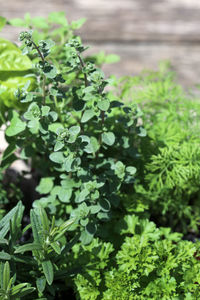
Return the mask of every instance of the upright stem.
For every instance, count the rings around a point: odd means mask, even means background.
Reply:
[[[84,67],[84,63],[79,53],[77,53],[77,55],[79,59],[81,67],[82,71]],[[84,73],[83,72],[84,76],[85,87],[88,87],[89,85],[88,78],[87,80],[87,75]],[[80,123],[81,132],[83,132],[83,128],[81,122]],[[85,111],[82,111],[81,114],[81,120],[84,112]]]
[[[45,105],[46,92],[45,90],[46,78],[46,77],[43,73],[42,91],[43,89],[43,104]],[[32,41],[32,42],[40,57],[43,62],[45,62],[45,59],[38,46]]]
[[[84,64],[82,59],[79,53],[77,53],[81,66],[82,70],[84,68]],[[84,73],[83,72],[84,75],[85,87],[89,86],[89,81],[88,83],[87,75]]]
[[[44,63],[45,61],[45,59],[38,46],[32,41],[33,44],[38,53],[41,58]]]

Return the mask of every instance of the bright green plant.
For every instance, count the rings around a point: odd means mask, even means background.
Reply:
[[[43,40],[36,43],[33,38],[33,32],[29,31],[20,33],[20,39],[23,43],[23,53],[34,57],[36,62],[34,72],[38,79],[38,85],[32,93],[28,91],[29,83],[16,91],[18,101],[29,105],[23,116],[13,110],[7,115],[10,125],[6,131],[7,140],[10,144],[6,150],[6,155],[2,160],[2,168],[8,167],[6,162],[13,158],[13,151],[20,149],[22,159],[32,159],[32,166],[39,169],[43,165],[41,180],[36,190],[44,197],[34,202],[34,207],[43,206],[48,208],[51,213],[63,218],[69,214],[80,219],[80,223],[81,239],[83,243],[89,243],[103,221],[110,220],[112,210],[118,206],[120,198],[120,191],[127,186],[131,189],[134,181],[136,170],[134,163],[137,157],[137,145],[145,134],[145,130],[137,124],[137,120],[143,114],[135,104],[125,105],[121,102],[115,100],[112,95],[103,90],[109,84],[109,80],[105,80],[103,72],[90,62],[85,63],[82,54],[85,48],[78,37],[71,40],[65,45],[68,55],[63,64],[61,59],[59,69],[51,62],[51,49],[55,47],[55,43],[51,40]],[[71,73],[75,74],[73,81],[68,82],[68,77]]]
[[[169,228],[164,228],[158,229],[153,222],[150,222],[146,219],[141,219],[135,215],[127,215],[113,226],[114,230],[113,235],[120,234],[123,239],[118,245],[115,244],[115,252],[112,244],[95,239],[91,244],[86,246],[79,245],[73,246],[73,254],[74,260],[82,265],[82,272],[75,277],[74,281],[77,292],[77,299],[91,300],[100,299],[112,300],[117,299],[123,300],[136,299],[153,299],[157,300],[162,299],[198,299],[200,295],[199,285],[200,279],[198,250],[200,245],[181,240],[181,234],[175,233],[171,233]]]
[[[46,18],[32,18],[26,13],[24,20],[18,19],[7,21],[0,17],[0,29],[6,22],[14,26],[23,26],[30,29],[21,33],[19,39],[22,44],[20,49],[6,41],[1,55],[9,57],[8,71],[2,76],[0,100],[1,104],[1,122],[6,124],[5,136],[9,145],[1,157],[0,171],[3,173],[16,159],[20,158],[29,164],[31,170],[29,176],[34,176],[37,181],[37,199],[32,203],[20,196],[24,203],[33,206],[29,216],[28,210],[23,220],[24,205],[20,202],[0,220],[0,259],[2,263],[0,271],[1,281],[0,295],[9,299],[13,297],[28,299],[63,299],[71,288],[75,289],[77,299],[91,300],[100,299],[198,299],[200,278],[199,269],[199,244],[181,240],[182,234],[171,233],[169,228],[157,228],[148,218],[155,220],[158,225],[165,225],[187,234],[191,228],[197,230],[200,210],[199,201],[199,117],[200,107],[198,102],[187,98],[181,88],[175,84],[172,73],[162,67],[161,71],[130,78],[123,78],[118,81],[113,78],[106,80],[100,67],[103,62],[117,57],[106,57],[101,53],[94,57],[85,57],[86,50],[79,37],[74,36],[73,30],[82,24],[83,20],[68,24],[64,13],[52,13]],[[15,82],[17,76],[20,83],[14,92],[13,85],[5,89],[7,79]],[[0,194],[5,214],[4,198],[13,200],[3,190]],[[12,70],[12,64],[19,60],[18,70]],[[17,109],[5,109],[12,106]],[[3,67],[6,61],[2,59]]]
[[[148,133],[148,137],[143,140],[139,151],[141,155],[141,159],[136,167],[140,170],[137,183],[135,186],[135,193],[130,195],[126,202],[129,212],[133,211],[135,205],[131,199],[138,199],[138,202],[145,203],[149,208],[149,212],[152,218],[158,219],[159,224],[170,226],[175,229],[187,232],[189,228],[197,229],[200,211],[199,198],[199,174],[200,167],[199,160],[200,156],[199,147],[199,125],[200,105],[198,100],[193,96],[189,95],[175,82],[173,73],[169,71],[168,65],[162,64],[159,72],[151,72],[135,77],[129,77],[121,79],[118,83],[120,87],[119,99],[125,99],[125,101],[133,101],[139,104],[144,113],[143,120],[144,126]]]

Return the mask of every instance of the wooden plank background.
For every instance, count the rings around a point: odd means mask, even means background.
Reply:
[[[87,17],[87,21],[80,31],[80,34],[85,44],[91,45],[90,53],[103,50],[107,53],[114,53],[121,56],[120,62],[110,65],[104,66],[105,75],[114,74],[118,76],[138,74],[142,69],[156,69],[160,60],[170,60],[174,69],[177,73],[178,81],[186,87],[191,87],[200,82],[200,0],[91,0],[6,0],[0,0],[0,15],[9,18],[23,17],[26,12],[30,12],[32,16],[47,16],[49,12],[56,11],[65,11],[69,21],[76,20],[83,17]],[[6,26],[0,36],[16,41],[20,28],[12,29]]]

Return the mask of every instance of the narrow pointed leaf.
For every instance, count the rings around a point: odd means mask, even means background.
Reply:
[[[53,248],[56,253],[60,255],[61,253],[61,249],[58,242],[53,242],[50,244],[52,248]]]
[[[8,262],[6,262],[4,266],[3,275],[3,289],[6,290],[7,290],[8,285],[10,280],[10,267]]]
[[[51,285],[53,281],[54,276],[53,267],[53,266],[50,260],[46,260],[48,261],[43,261],[42,264],[42,268],[46,279],[49,285]]]
[[[42,244],[42,238],[41,234],[42,230],[41,223],[40,225],[39,219],[35,212],[32,209],[30,214],[32,229],[34,240],[35,243],[38,244]]]
[[[49,222],[47,215],[44,209],[45,208],[40,207],[40,215],[43,227],[43,230],[47,233],[48,233],[50,229]]]
[[[40,250],[42,250],[42,248],[41,244],[31,243],[29,243],[18,247],[15,251],[15,253],[23,253],[27,251]]]

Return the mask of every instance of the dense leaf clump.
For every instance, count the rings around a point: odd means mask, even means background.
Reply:
[[[197,247],[191,242],[181,240],[181,234],[171,233],[169,229],[165,228],[157,229],[154,223],[150,222],[146,219],[141,219],[136,216],[127,215],[121,222],[116,225],[116,232],[124,237],[121,245],[115,243],[115,249],[111,243],[101,242],[96,238],[89,246],[74,246],[73,250],[78,260],[83,264],[83,273],[78,275],[74,280],[80,299],[121,299],[125,300],[134,299],[192,299],[199,297],[199,289],[198,282],[200,274],[199,269],[200,264],[198,259],[194,258],[197,256]]]
[[[63,12],[49,14],[47,18],[32,18],[27,13],[24,19],[7,20],[0,16],[0,30],[6,25],[26,27],[19,35],[20,48],[5,40],[0,40],[0,120],[8,146],[1,156],[0,167],[0,285],[0,299],[65,299],[104,300],[155,299],[198,299],[200,279],[198,228],[200,217],[199,191],[200,169],[199,126],[200,105],[197,99],[188,96],[174,80],[174,76],[166,64],[162,64],[159,71],[145,73],[135,77],[105,78],[100,65],[118,60],[115,55],[105,56],[102,52],[93,56],[87,56],[87,49],[73,31],[84,23],[83,19],[69,24]],[[12,180],[9,179],[8,172],[16,160],[22,160],[28,168]]]
[[[188,226],[194,230],[198,230],[200,208],[199,203],[199,169],[200,165],[199,138],[199,121],[200,105],[199,100],[187,95],[180,86],[176,84],[173,73],[169,71],[169,64],[163,63],[158,72],[150,72],[137,77],[126,77],[119,80],[120,88],[119,99],[123,98],[129,101],[139,104],[143,112],[143,118],[144,126],[148,133],[148,137],[143,140],[140,149],[141,158],[140,163],[140,175],[135,186],[135,194],[130,196],[148,205],[151,217],[158,220],[159,224],[169,226],[175,229],[184,232],[188,232]]]

